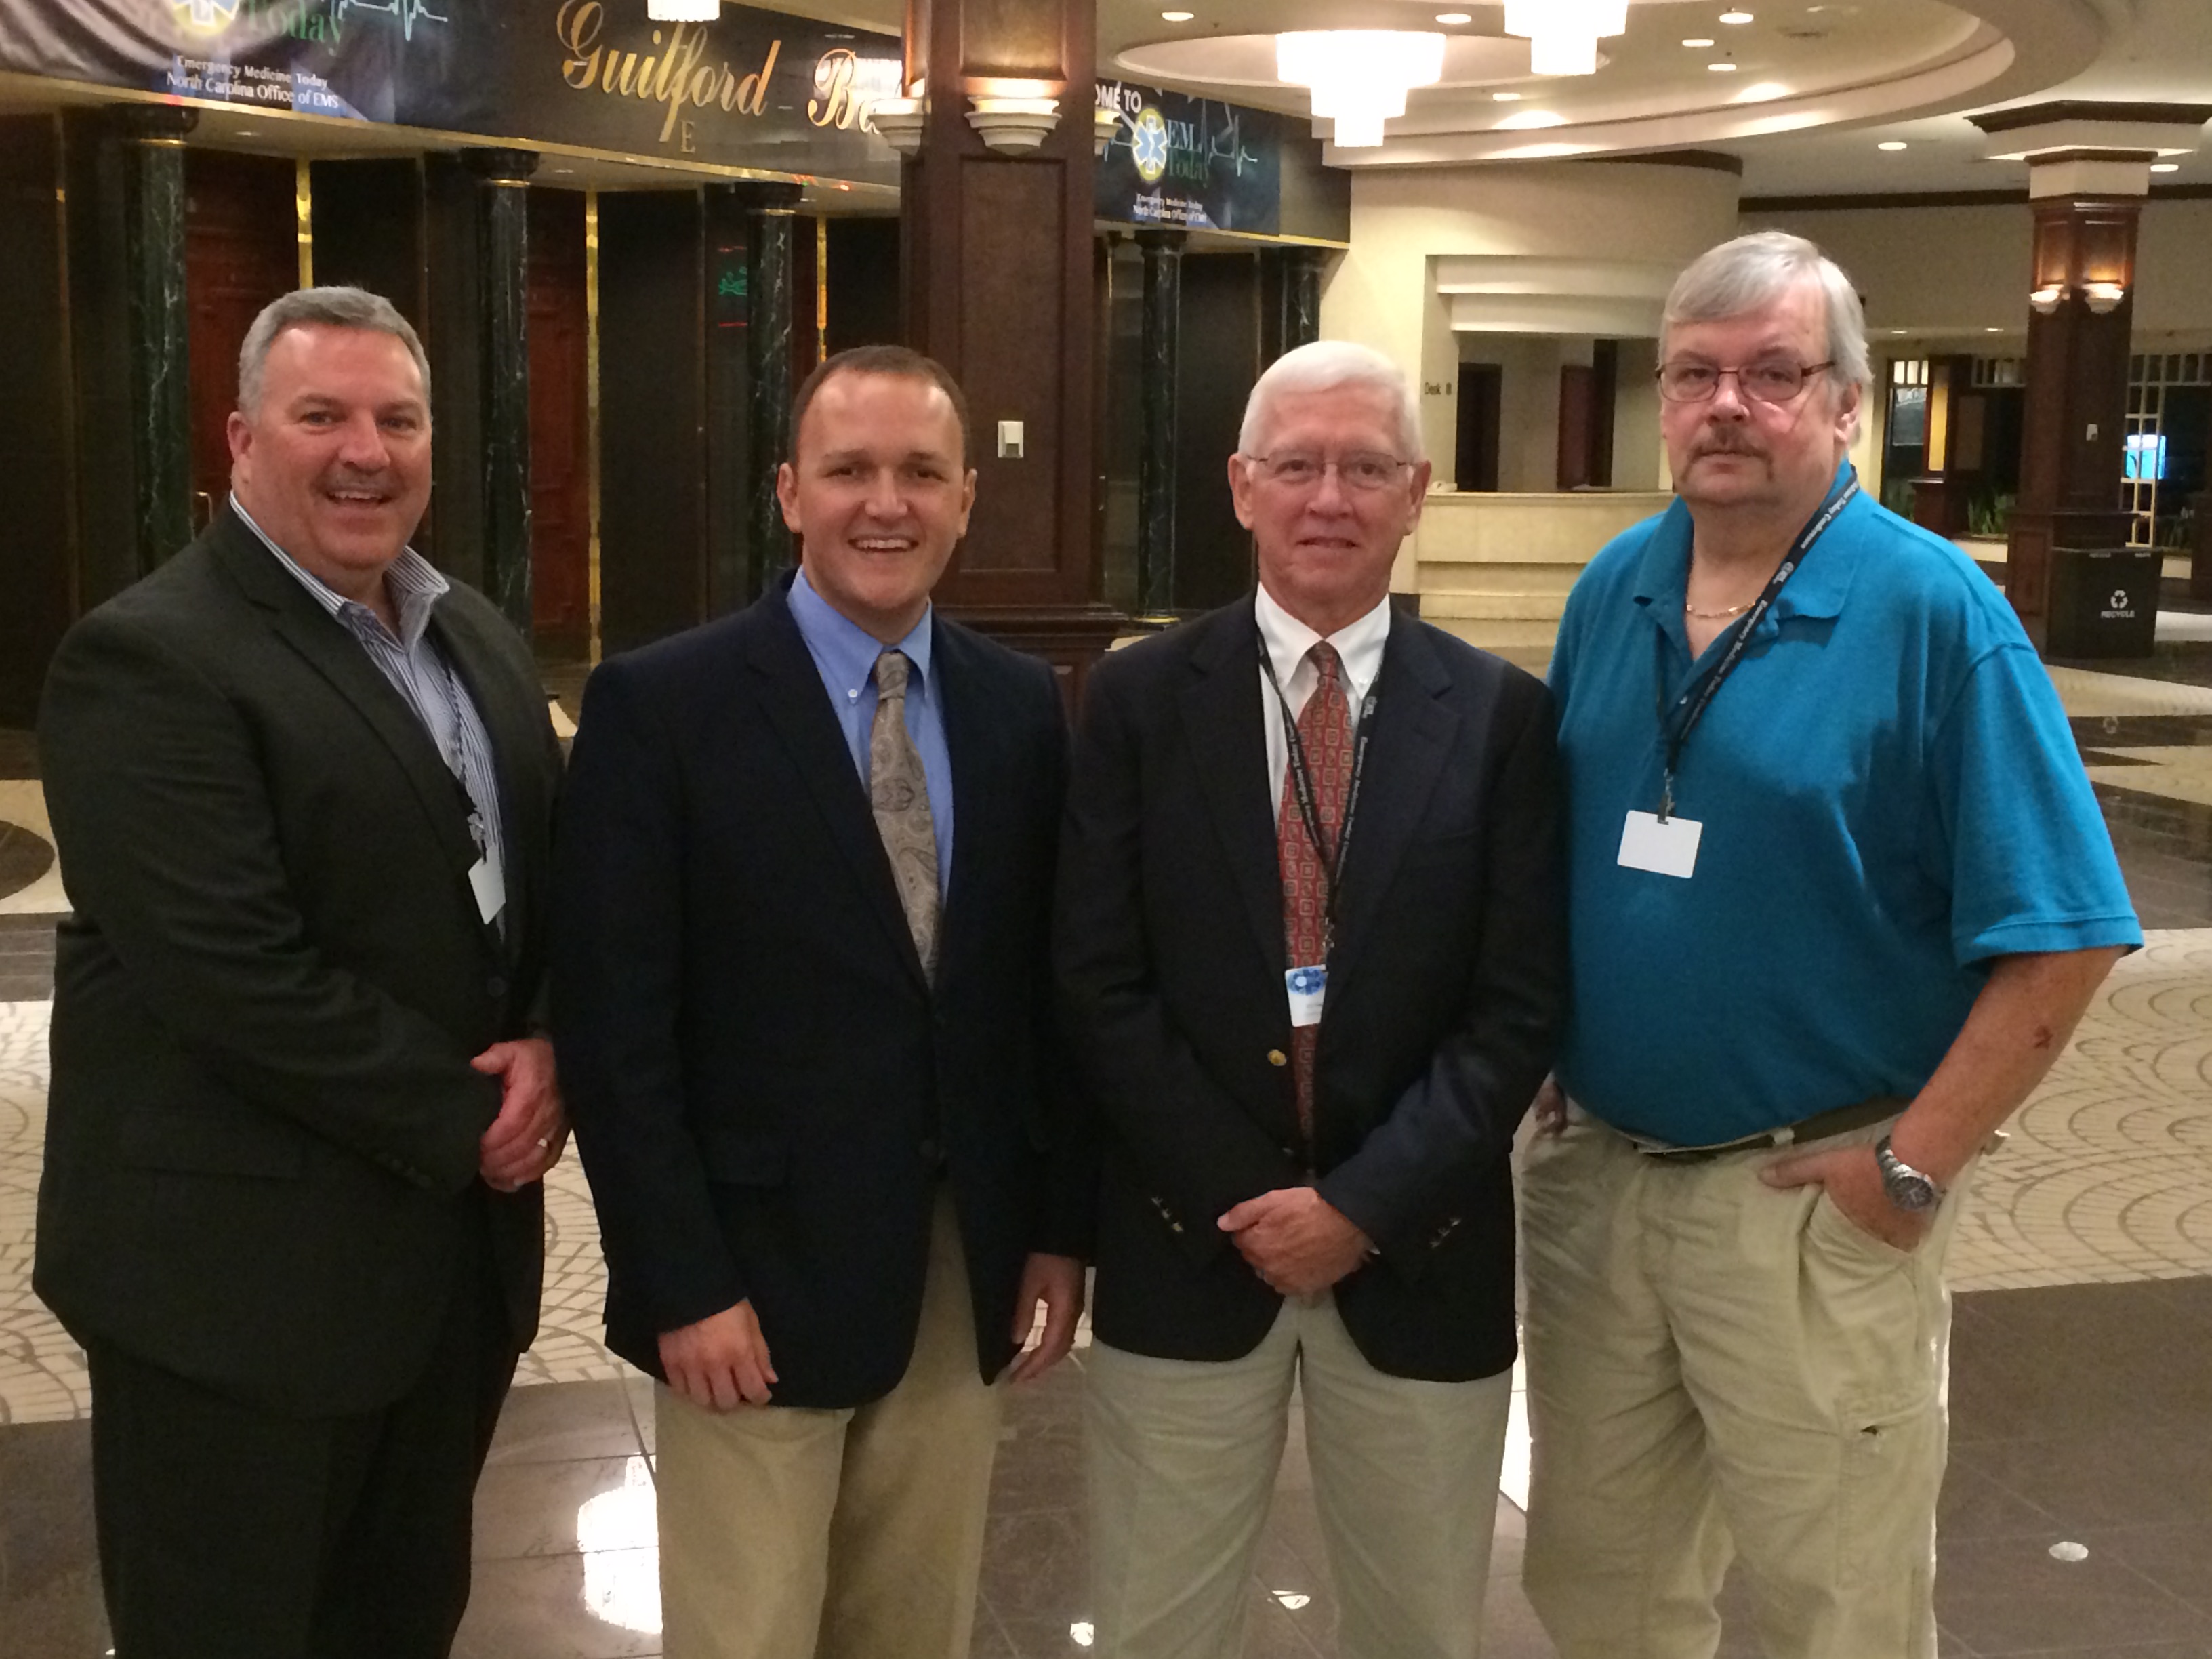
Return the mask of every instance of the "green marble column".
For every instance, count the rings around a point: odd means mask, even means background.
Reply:
[[[191,474],[185,228],[185,137],[198,123],[196,109],[144,105],[112,112],[121,154],[124,190],[123,236],[130,385],[135,389],[131,431],[137,531],[136,571],[148,572],[191,540]]]
[[[526,638],[532,629],[531,579],[532,535],[529,455],[530,406],[527,337],[527,187],[539,159],[535,152],[485,148],[462,152],[461,163],[477,180],[477,241],[480,346],[482,567],[484,592]]]
[[[1180,350],[1180,283],[1185,233],[1178,230],[1145,230],[1136,234],[1143,260],[1143,289],[1138,565],[1140,620],[1171,621],[1176,611],[1176,547],[1177,396]]]
[[[703,190],[704,288],[704,490],[706,615],[718,616],[745,605],[758,592],[750,557],[757,507],[750,355],[751,217],[742,185],[709,184]]]
[[[1325,253],[1317,248],[1291,247],[1282,250],[1284,270],[1282,290],[1282,340],[1285,352],[1320,338],[1321,277]]]
[[[735,187],[748,213],[747,343],[750,436],[747,475],[752,494],[749,523],[747,597],[758,597],[793,562],[793,551],[775,492],[777,467],[788,457],[791,441],[790,404],[796,388],[793,377],[793,235],[796,210],[803,192],[798,185],[770,183]]]

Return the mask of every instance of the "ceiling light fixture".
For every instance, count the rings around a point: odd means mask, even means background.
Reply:
[[[2149,171],[2155,173],[2166,173],[2179,171],[2179,164],[2174,161],[2153,162],[2149,167]]]
[[[1735,10],[1721,14],[1717,20],[1723,25],[1736,26],[1747,25],[1754,21],[1754,15],[1747,11]]]
[[[1163,20],[1171,23],[1182,23],[1193,21],[1194,13],[1186,10],[1164,10],[1161,15]]]
[[[1526,95],[1519,92],[1505,91],[1497,91],[1491,94],[1492,100],[1501,102],[1510,102],[1521,101]]]
[[[718,17],[720,0],[647,0],[647,15],[649,20],[659,21],[712,22]]]
[[[1739,66],[1732,62],[1717,62],[1707,64],[1708,71],[1718,73],[1736,73]]]
[[[1378,146],[1382,143],[1384,120],[1404,113],[1407,92],[1413,87],[1436,84],[1443,72],[1445,36],[1431,32],[1340,30],[1285,33],[1276,36],[1278,80],[1310,88],[1312,116],[1334,119],[1334,142],[1340,148]]]
[[[1879,150],[1886,152],[1897,152],[1905,150],[1909,147],[1905,141],[1891,140],[1878,143],[1876,147]]]
[[[1472,15],[1467,12],[1453,11],[1436,15],[1435,21],[1448,26],[1461,26],[1473,21]]]
[[[1626,32],[1627,0],[1505,0],[1504,31],[1530,40],[1532,73],[1540,76],[1594,75],[1597,66],[1596,40]]]
[[[1695,49],[1705,49],[1712,47],[1716,43],[1713,38],[1706,37],[1684,38],[1680,44],[1686,48]]]

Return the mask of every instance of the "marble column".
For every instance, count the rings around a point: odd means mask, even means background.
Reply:
[[[1178,371],[1180,360],[1180,280],[1185,233],[1165,229],[1140,231],[1135,237],[1144,259],[1139,503],[1139,589],[1141,619],[1150,622],[1173,621],[1176,610],[1176,542]]]
[[[747,597],[758,597],[793,562],[793,548],[775,495],[776,470],[790,453],[790,404],[796,388],[792,377],[793,235],[801,187],[789,182],[733,186],[745,205],[750,224],[746,295],[750,436],[747,475],[750,496]]]
[[[2032,307],[2028,325],[2021,487],[2008,532],[2008,594],[2033,638],[2057,655],[2075,652],[2075,590],[2083,585],[2130,595],[2154,617],[2157,575],[2154,558],[2145,592],[2125,554],[2130,516],[2120,505],[2136,240],[2141,197],[2070,194],[2032,197],[2034,220],[2031,292],[2046,295],[2047,309]]]
[[[702,342],[705,400],[704,483],[706,615],[717,616],[742,606],[757,593],[757,581],[750,560],[757,501],[750,356],[752,222],[743,185],[713,183],[703,188],[705,337]]]
[[[125,267],[129,377],[137,394],[132,411],[131,443],[137,526],[136,570],[143,574],[184,546],[192,537],[191,510],[191,459],[185,222],[185,137],[198,123],[194,109],[155,105],[117,110],[111,116],[122,151],[125,219],[121,247]]]
[[[1281,293],[1281,336],[1285,352],[1320,338],[1321,282],[1324,257],[1322,249],[1294,246],[1282,249],[1283,280]]]
[[[477,182],[476,210],[480,342],[482,568],[484,592],[526,638],[532,630],[529,431],[530,404],[527,338],[527,187],[539,159],[536,152],[497,149],[464,150],[460,161]]]

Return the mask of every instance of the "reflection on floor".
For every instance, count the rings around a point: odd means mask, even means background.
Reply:
[[[2172,638],[2147,665],[2052,667],[2152,942],[2117,969],[2069,1053],[1981,1173],[1956,1246],[1953,1455],[1944,1493],[1939,1608],[1946,1659],[2212,1659],[2212,640]],[[648,1655],[659,1652],[650,1385],[606,1352],[598,1339],[603,1274],[587,1191],[572,1162],[549,1181],[546,1320],[509,1404],[479,1497],[477,1589],[458,1652],[471,1659]],[[0,1654],[9,1659],[93,1659],[106,1650],[89,1525],[81,1357],[27,1290],[29,1249],[44,1113],[52,927],[62,907],[30,746],[19,734],[0,733]],[[1066,1367],[1008,1401],[974,1655],[997,1659],[1077,1656],[1089,1639],[1080,1487],[1081,1351]],[[1333,1601],[1296,1422],[1254,1581],[1249,1656],[1334,1656]],[[1502,1484],[1489,1614],[1491,1659],[1551,1656],[1518,1585],[1528,1442],[1516,1432]],[[1731,1586],[1723,1659],[1759,1652],[1744,1598]],[[563,720],[574,719],[580,676],[553,684]]]

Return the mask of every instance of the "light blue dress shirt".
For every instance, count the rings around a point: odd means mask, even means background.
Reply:
[[[870,736],[878,700],[873,675],[877,658],[887,647],[828,604],[812,587],[802,569],[794,578],[788,595],[791,612],[822,680],[864,788],[868,785]],[[940,896],[948,891],[953,847],[954,807],[950,754],[945,738],[941,697],[933,664],[933,609],[929,609],[906,636],[890,647],[903,653],[911,665],[906,702],[907,725],[923,765],[935,836]]]

